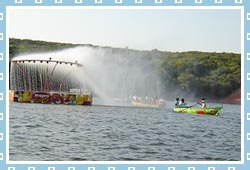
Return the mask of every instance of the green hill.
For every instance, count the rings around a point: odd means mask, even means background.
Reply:
[[[44,52],[53,51],[76,46],[87,46],[95,48],[102,48],[113,53],[118,54],[117,60],[120,58],[129,58],[137,61],[134,62],[140,62],[140,57],[144,57],[151,62],[156,72],[161,78],[164,89],[167,96],[173,97],[182,93],[184,97],[191,93],[196,97],[203,97],[214,99],[223,98],[233,93],[233,92],[241,87],[241,54],[229,53],[201,52],[197,51],[181,52],[169,52],[156,50],[146,51],[133,50],[125,48],[118,48],[94,46],[90,44],[77,44],[63,43],[39,41],[16,39],[12,37],[9,41],[9,51],[10,61],[15,55],[33,52]],[[136,58],[135,56],[141,56]],[[112,60],[116,60],[113,57]]]

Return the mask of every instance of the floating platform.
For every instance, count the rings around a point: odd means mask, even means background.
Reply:
[[[91,91],[76,89],[74,89],[69,91],[69,93],[49,92],[43,92],[19,91],[9,90],[9,101],[14,102],[26,103],[30,103],[57,104],[61,104],[80,105],[92,105],[92,93]]]

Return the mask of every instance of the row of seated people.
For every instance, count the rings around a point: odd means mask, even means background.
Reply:
[[[176,107],[181,107],[185,108],[192,107],[192,106],[187,105],[187,102],[186,104],[184,98],[181,99],[181,100],[178,98],[176,98],[175,108]],[[198,104],[203,108],[207,107],[206,106],[205,98],[202,98],[200,101],[195,104],[195,105]]]

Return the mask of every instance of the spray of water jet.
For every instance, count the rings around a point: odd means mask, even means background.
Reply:
[[[159,97],[163,94],[163,89],[161,86],[161,81],[157,74],[151,59],[152,56],[145,56],[143,52],[132,50],[123,49],[115,50],[111,48],[97,47],[89,47],[81,46],[79,47],[71,48],[55,52],[32,54],[20,56],[13,59],[11,70],[11,88],[15,90],[50,91],[67,91],[72,88],[87,89],[92,90],[94,95],[99,97],[104,102],[110,99],[123,99],[129,96],[146,96]]]

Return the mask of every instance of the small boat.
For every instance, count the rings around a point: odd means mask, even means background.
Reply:
[[[194,114],[198,114],[211,115],[215,115],[215,116],[219,115],[220,112],[223,107],[223,105],[219,105],[221,106],[213,107],[200,108],[190,107],[174,107],[173,110],[175,112],[185,113]]]
[[[137,102],[133,101],[130,103],[134,106],[139,107],[147,107],[154,108],[158,108],[161,106],[158,104],[153,103],[149,103]]]

